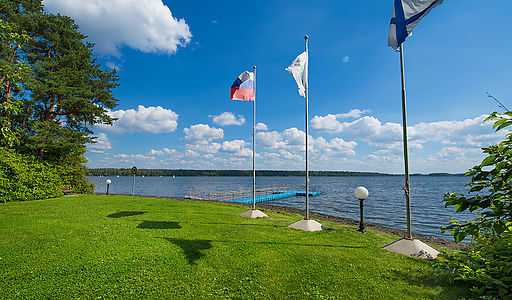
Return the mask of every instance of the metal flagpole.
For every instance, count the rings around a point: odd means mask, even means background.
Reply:
[[[308,150],[308,115],[308,84],[306,81],[305,92],[305,100],[306,98],[305,105],[306,130],[305,145],[306,149],[305,153],[306,165],[305,164],[306,170],[306,196],[305,194],[306,200],[306,220],[309,220],[309,173]],[[306,64],[304,72],[309,75],[307,70],[308,66],[308,37],[306,34],[305,38]],[[308,80],[308,78],[305,79]]]
[[[255,130],[256,124],[256,66],[253,66],[253,96],[254,94],[253,103],[253,134],[252,132],[253,140],[253,147],[252,149],[253,155],[252,159],[253,169],[252,196],[253,199],[252,204],[252,208],[240,214],[241,215],[247,217],[254,218],[265,217],[269,217],[266,214],[256,209],[256,196],[255,179],[256,175],[255,168],[255,138],[256,128]]]
[[[411,228],[411,221],[410,200],[409,177],[408,155],[407,134],[406,104],[406,100],[405,79],[404,70],[403,47],[403,42],[400,46],[400,57],[401,73],[402,95],[402,103],[403,125],[403,141],[404,151],[405,173],[405,185],[404,190],[406,199],[407,221],[407,239],[412,239]]]
[[[254,85],[253,87],[254,91],[253,112],[253,190],[252,194],[253,198],[253,210],[257,209],[256,208],[255,193],[255,123],[256,125],[255,119],[256,115],[255,111],[256,93],[256,66],[253,66],[254,78]]]
[[[308,92],[308,37],[307,35],[304,37],[305,41],[305,49],[306,59],[304,63],[304,68],[302,71],[302,85],[304,86],[305,106],[305,146],[306,188],[305,194],[306,200],[306,213],[305,218],[295,222],[289,225],[288,227],[301,230],[308,231],[318,231],[323,230],[323,226],[319,222],[310,219],[309,208],[309,156],[308,158],[309,150],[309,120],[308,103],[309,97]],[[302,58],[303,52],[296,59],[292,65],[295,69],[295,70],[289,72],[295,77],[296,75],[296,67],[302,63]],[[296,77],[297,83],[300,89],[301,86],[299,82]]]

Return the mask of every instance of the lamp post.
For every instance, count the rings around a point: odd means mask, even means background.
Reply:
[[[111,180],[109,179],[107,179],[106,182],[106,195],[110,194],[109,193],[109,185],[111,184]]]
[[[363,219],[363,213],[364,201],[369,195],[369,194],[368,190],[364,187],[359,187],[355,189],[354,193],[357,199],[358,198],[360,201],[360,222],[358,231],[364,233],[366,232],[364,228]]]

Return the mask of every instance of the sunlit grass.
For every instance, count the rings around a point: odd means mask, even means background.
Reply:
[[[41,201],[0,204],[0,297],[11,298],[138,298],[195,299],[199,298],[278,299],[322,299],[326,298],[361,299],[388,299],[455,298],[464,294],[466,290],[434,276],[429,261],[394,254],[379,248],[396,238],[373,232],[362,234],[352,227],[322,221],[323,225],[333,229],[319,232],[304,232],[285,227],[302,217],[293,214],[264,210],[271,218],[251,219],[239,216],[247,207],[216,203],[104,195],[92,196],[66,197]]]

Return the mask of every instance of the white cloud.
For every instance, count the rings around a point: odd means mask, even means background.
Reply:
[[[388,143],[396,141],[401,141],[402,137],[402,128],[400,124],[390,122],[383,124],[375,117],[366,116],[351,122],[342,124],[342,132],[348,134],[353,137],[375,145],[382,143]]]
[[[292,154],[295,159],[300,158],[301,160],[304,152],[305,140],[305,133],[297,128],[289,128],[280,133],[276,131],[266,132],[259,132],[256,134],[257,140],[257,145],[265,149],[279,152],[275,158],[278,157],[285,159],[290,159]],[[356,142],[352,141],[347,142],[341,138],[335,138],[328,140],[322,137],[315,138],[309,135],[309,146],[310,154],[316,157],[324,156],[328,157],[337,156],[354,156],[356,153],[354,149],[358,145]],[[270,155],[268,152],[266,155]]]
[[[268,129],[267,125],[264,123],[260,123],[262,122],[258,123],[257,122],[255,129],[259,131],[267,131]]]
[[[184,152],[185,157],[197,157],[201,155],[195,151],[188,149]]]
[[[215,139],[220,139],[224,137],[224,133],[223,129],[211,127],[206,124],[197,124],[192,126],[189,128],[185,128],[184,133],[186,134],[185,139],[188,142],[192,144],[206,144],[211,141]]]
[[[187,149],[191,149],[199,152],[212,154],[213,153],[217,153],[221,147],[221,144],[214,142],[213,143],[207,144],[186,144]]]
[[[483,147],[490,144],[495,143],[504,136],[503,132],[495,133],[493,132],[491,123],[482,123],[487,116],[483,115],[475,118],[458,121],[443,121],[427,123],[423,122],[413,126],[408,126],[409,148],[421,149],[423,144],[430,142],[435,142],[443,144],[472,147]],[[364,116],[352,122],[339,122],[340,115],[329,114],[325,116],[315,116],[311,121],[312,128],[316,130],[331,133],[339,133],[346,134],[357,140],[363,141],[380,148],[391,151],[398,151],[402,142],[402,124],[389,122],[383,124],[380,120],[371,116]]]
[[[290,152],[285,150],[281,150],[277,152],[279,153],[275,153],[279,156],[276,156],[281,159],[292,160],[300,162],[304,161],[304,159],[301,155],[293,154]]]
[[[282,137],[280,133],[276,131],[272,131],[270,132],[258,132],[256,133],[257,145],[265,148],[272,149],[282,148],[285,144]]]
[[[337,156],[341,155],[346,156],[352,156],[356,155],[355,148],[357,145],[357,143],[353,141],[347,142],[340,138],[334,138],[329,141],[322,137],[314,139],[314,137],[311,142],[311,149],[312,154],[315,154],[325,156]]]
[[[445,121],[426,123],[420,123],[410,128],[408,128],[410,133],[411,138],[425,140],[440,141],[444,144],[448,144],[461,146],[476,147],[480,148],[494,143],[503,138],[506,132],[502,132],[494,133],[492,129],[492,122],[483,123],[487,115],[483,115],[478,117],[470,119],[466,119],[461,121]]]
[[[245,119],[242,115],[238,115],[238,119],[233,113],[229,112],[223,112],[222,114],[218,115],[210,115],[209,117],[213,118],[213,122],[218,125],[221,126],[235,125],[240,126],[244,124],[245,123]]]
[[[172,132],[176,130],[178,125],[177,121],[179,115],[169,109],[165,109],[159,106],[155,107],[146,107],[139,105],[137,110],[131,109],[126,110],[108,111],[108,114],[112,117],[117,119],[111,127],[103,124],[95,126],[101,129],[119,133],[146,132],[155,134]]]
[[[339,114],[329,114],[323,117],[321,116],[316,116],[310,121],[311,127],[314,130],[323,131],[331,133],[335,133],[343,131],[343,125],[338,119],[354,118],[358,118],[365,114],[370,112],[370,110],[365,110],[353,109],[347,113]]]
[[[238,156],[247,157],[252,156],[252,150],[244,147],[250,144],[242,140],[234,140],[232,141],[224,141],[221,145],[220,151],[235,154],[233,155]]]
[[[305,145],[305,136],[306,136],[304,132],[294,127],[295,128],[290,128],[283,131],[282,135],[285,140],[287,145],[297,146],[301,146]]]
[[[337,117],[342,119],[347,118],[358,118],[365,114],[372,112],[369,110],[365,110],[353,109],[346,113],[342,114],[338,114],[336,115]]]
[[[174,149],[164,148],[161,150],[157,150],[153,149],[146,155],[155,156],[161,156],[165,155],[182,158],[183,156],[183,154],[176,150]]]
[[[315,116],[310,122],[311,127],[313,130],[322,131],[330,133],[337,133],[342,131],[343,127],[342,123],[337,120],[337,115],[329,114],[325,116]]]
[[[148,160],[154,160],[155,158],[156,157],[139,154],[117,154],[112,156],[115,158],[119,158],[124,160],[121,161],[143,160],[141,161]]]
[[[53,13],[58,13],[72,17],[80,27],[80,31],[86,35],[95,44],[95,51],[100,54],[120,56],[120,47],[125,46],[144,52],[159,52],[172,54],[177,51],[178,46],[184,46],[189,43],[192,35],[184,19],[175,18],[169,8],[160,0],[43,0],[45,9]]]
[[[108,150],[112,148],[111,142],[110,141],[105,133],[99,133],[97,138],[95,139],[96,143],[89,143],[86,145],[89,152],[100,154],[103,154]]]

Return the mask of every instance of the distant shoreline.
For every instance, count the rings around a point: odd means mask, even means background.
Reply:
[[[139,176],[231,176],[235,177],[248,176],[252,176],[252,170],[197,170],[175,169],[138,169],[136,175]],[[373,172],[332,171],[310,171],[308,176],[404,176],[404,174],[393,174]],[[131,169],[129,168],[95,168],[93,169],[89,169],[87,175],[90,176],[132,176]],[[305,176],[305,171],[277,170],[256,170],[256,176]],[[448,173],[436,173],[422,174],[416,173],[409,176],[464,176],[463,173],[454,174]]]

